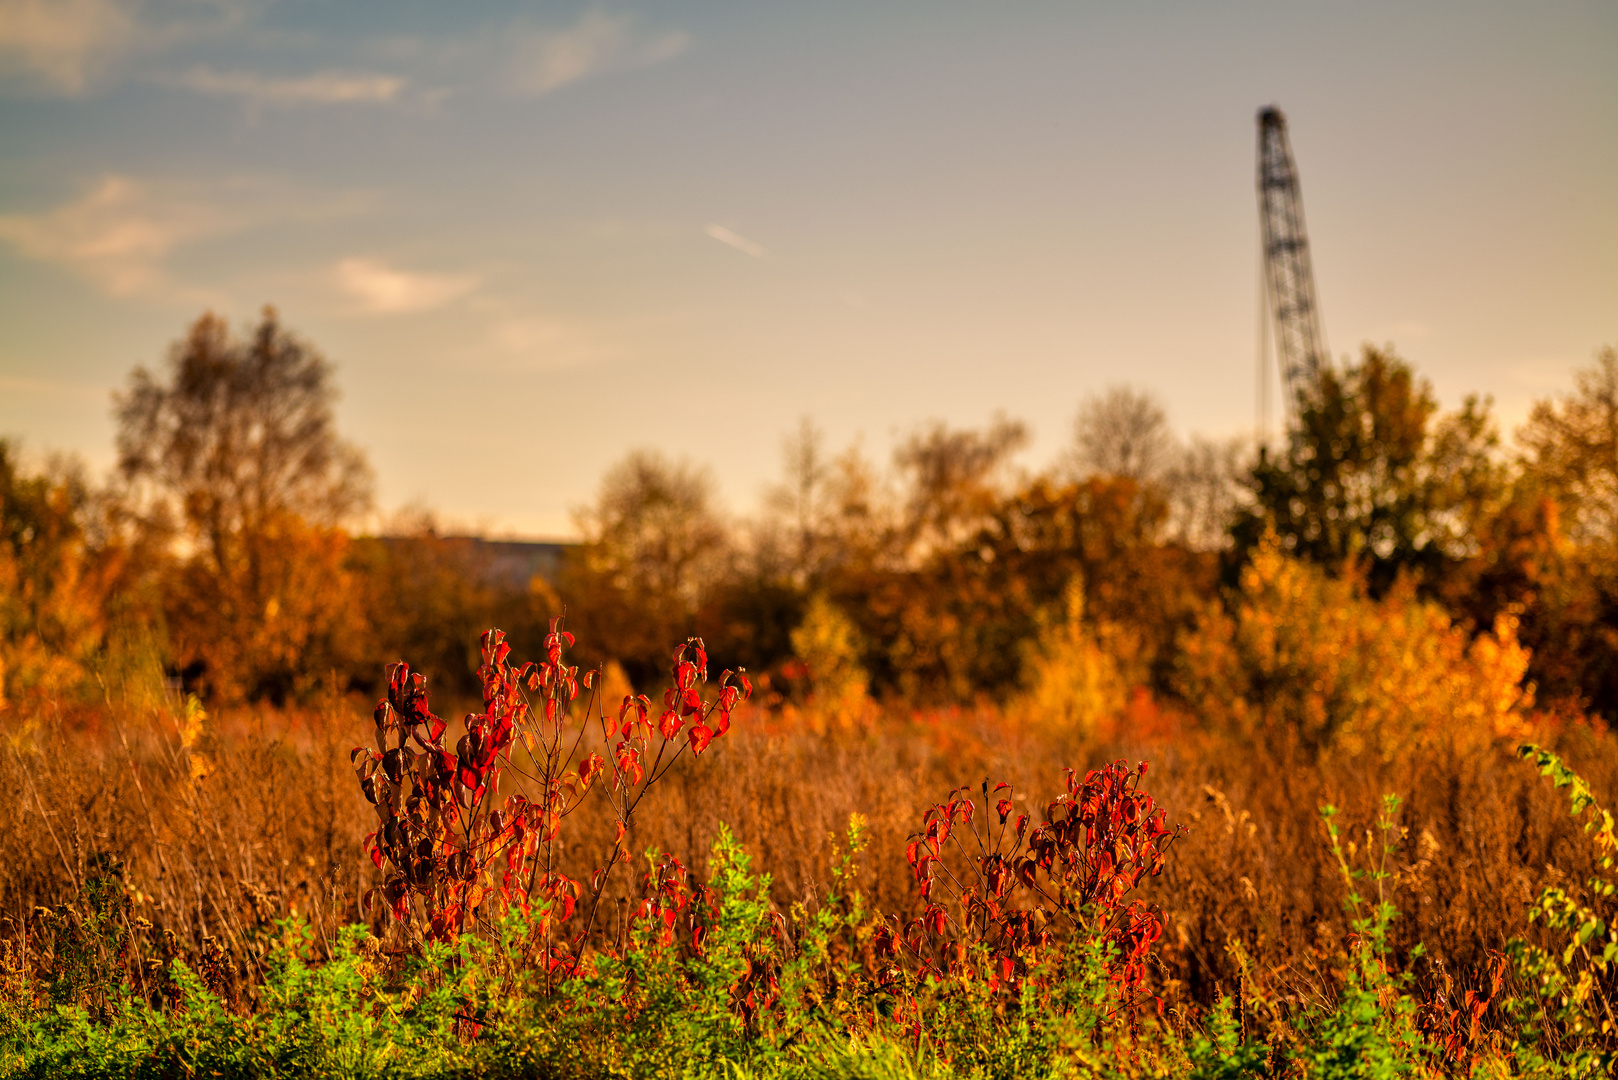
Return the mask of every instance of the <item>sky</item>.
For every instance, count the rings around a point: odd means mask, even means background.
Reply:
[[[919,424],[985,425],[1000,411],[1030,426],[1029,469],[1057,457],[1082,399],[1119,383],[1157,392],[1178,430],[1228,438],[1253,432],[1259,307],[1254,114],[1273,102],[1289,117],[1326,336],[1336,357],[1391,343],[1452,407],[1471,391],[1491,395],[1507,429],[1618,333],[1618,4],[1590,3],[1001,3],[930,0],[620,4],[285,0],[0,0],[0,431],[33,451],[71,451],[99,470],[112,464],[112,398],[137,364],[161,368],[171,343],[208,309],[244,326],[267,303],[336,365],[341,432],[370,454],[381,508],[432,507],[449,527],[502,535],[565,537],[611,463],[643,446],[710,468],[728,510],[748,515],[780,471],[780,441],[809,416],[836,449],[857,442],[877,461]]]

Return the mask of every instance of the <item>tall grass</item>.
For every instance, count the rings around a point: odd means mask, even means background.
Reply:
[[[927,809],[952,789],[1010,781],[1036,817],[1061,785],[1060,766],[1151,759],[1151,793],[1188,832],[1140,896],[1161,911],[1164,929],[1142,984],[1160,1003],[1130,1041],[1069,1002],[1035,1033],[1024,1014],[912,983],[893,1001],[928,1010],[924,1020],[861,1025],[824,1009],[844,995],[846,1008],[884,1016],[869,923],[832,926],[799,1033],[742,1026],[692,1060],[664,1008],[736,1015],[727,988],[691,984],[689,961],[629,978],[600,969],[560,998],[522,989],[521,963],[493,955],[500,934],[469,936],[453,953],[399,954],[380,907],[361,903],[379,877],[360,845],[372,810],[356,790],[348,750],[369,735],[368,704],[332,692],[318,709],[239,708],[208,715],[192,699],[109,693],[101,708],[12,724],[5,729],[0,781],[15,797],[0,823],[0,918],[4,919],[7,1024],[49,1044],[117,1057],[94,1040],[144,1031],[132,1062],[197,1068],[235,1046],[247,1073],[290,1070],[297,1060],[348,1075],[388,1074],[411,1039],[433,1045],[422,1070],[495,1072],[490,1046],[512,1052],[515,1024],[532,1040],[518,1073],[602,1069],[787,1070],[810,1075],[1015,1075],[1031,1062],[1169,1074],[1249,1059],[1255,1076],[1284,1059],[1300,1075],[1340,1075],[1322,1044],[1336,1023],[1359,1039],[1395,998],[1428,1020],[1390,1042],[1386,1060],[1452,1071],[1487,1059],[1508,1072],[1523,1066],[1522,1046],[1567,1069],[1572,1051],[1611,1052],[1611,1031],[1572,1032],[1541,1005],[1508,1015],[1502,1000],[1537,1001],[1519,963],[1483,1010],[1479,1039],[1447,1053],[1434,1025],[1485,990],[1508,941],[1560,956],[1563,928],[1529,920],[1547,885],[1599,908],[1602,851],[1567,812],[1566,798],[1518,759],[1511,741],[1455,737],[1406,756],[1324,752],[1291,739],[1209,730],[1139,695],[1117,719],[1082,731],[995,704],[923,712],[873,706],[827,719],[801,709],[740,708],[730,736],[670,771],[627,839],[628,850],[678,853],[698,878],[749,893],[740,942],[778,915],[799,939],[819,911],[843,919],[857,890],[860,911],[910,919],[923,910],[904,851]],[[1618,743],[1580,717],[1540,716],[1531,735],[1583,777],[1598,803],[1618,804]],[[1370,925],[1344,909],[1356,885],[1343,874],[1374,855],[1382,914],[1374,967],[1402,980],[1372,985],[1360,953]],[[631,1046],[604,1021],[603,1003],[654,977],[670,980]],[[581,879],[615,843],[611,819],[580,814],[570,821],[563,866]],[[602,944],[634,934],[635,875],[610,886],[595,935]],[[273,1017],[319,1002],[331,1045],[295,1047]],[[478,979],[495,979],[525,1003],[504,1019],[466,1020]],[[1057,981],[1082,999],[1104,959],[1071,956]],[[839,878],[850,814],[863,817],[863,848]],[[597,1048],[579,1058],[562,1044],[589,1024]],[[13,1042],[6,1068],[40,1067]],[[1588,976],[1611,999],[1614,970]],[[1334,841],[1318,812],[1333,806]]]

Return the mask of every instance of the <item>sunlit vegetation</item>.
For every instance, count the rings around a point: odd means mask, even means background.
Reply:
[[[702,468],[637,450],[606,475],[557,574],[513,582],[475,540],[442,536],[428,515],[376,522],[364,456],[336,433],[332,367],[268,313],[242,336],[204,317],[159,372],[136,371],[117,403],[119,469],[110,480],[0,442],[0,736],[0,1076],[1609,1076],[1618,1064],[1617,744],[1618,682],[1618,353],[1606,348],[1507,440],[1480,399],[1446,413],[1409,363],[1373,349],[1314,388],[1285,444],[1266,453],[1175,435],[1150,395],[1120,388],[1080,406],[1070,450],[1043,472],[1020,465],[1027,432],[1005,417],[978,431],[930,425],[901,442],[888,468],[803,426],[786,442],[783,480],[754,520],[727,519]]]

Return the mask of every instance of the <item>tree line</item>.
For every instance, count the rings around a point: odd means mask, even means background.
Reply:
[[[590,662],[616,662],[629,685],[647,686],[677,641],[700,634],[714,653],[747,665],[784,699],[852,693],[920,702],[960,702],[1026,690],[1049,658],[1049,642],[1083,624],[1122,684],[1172,698],[1186,678],[1185,635],[1231,599],[1259,551],[1316,568],[1350,604],[1410,596],[1480,633],[1512,620],[1541,699],[1618,717],[1618,351],[1603,347],[1565,393],[1542,400],[1508,440],[1482,397],[1441,410],[1427,381],[1390,349],[1367,348],[1308,387],[1282,445],[1260,454],[1239,443],[1177,438],[1153,396],[1121,386],[1080,404],[1069,449],[1045,470],[1018,467],[1027,429],[1002,416],[980,430],[929,424],[903,438],[885,467],[856,445],[836,451],[808,419],[784,443],[781,479],[753,519],[728,519],[706,469],[647,450],[632,451],[604,475],[556,581],[501,582],[473,541],[442,536],[426,514],[364,536],[355,526],[374,506],[366,458],[336,431],[333,366],[269,310],[242,334],[206,314],[174,346],[162,370],[136,369],[116,401],[118,469],[104,484],[61,459],[27,469],[14,446],[0,442],[0,688],[7,709],[71,708],[139,668],[212,700],[296,701],[331,689],[375,692],[385,663],[406,655],[445,694],[473,695],[477,633],[498,624],[519,643],[538,640],[547,619],[564,612]]]

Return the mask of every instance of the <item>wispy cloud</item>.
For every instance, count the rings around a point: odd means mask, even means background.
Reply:
[[[184,44],[219,38],[252,24],[256,0],[0,0],[0,80],[5,85],[22,85],[34,91],[67,96],[81,96],[114,83],[140,62]]]
[[[431,310],[471,293],[480,282],[472,275],[442,275],[404,271],[376,259],[351,256],[338,262],[333,271],[336,284],[347,295],[359,302],[362,310],[376,314],[396,314]]]
[[[251,105],[289,107],[316,105],[362,104],[385,104],[397,99],[407,84],[403,78],[391,75],[361,72],[324,72],[300,77],[278,78],[247,72],[218,72],[200,65],[170,80],[176,85],[207,95],[240,97]]]
[[[216,274],[205,284],[175,280],[170,267],[188,246],[271,226],[281,229],[302,223],[328,228],[332,222],[372,211],[377,203],[374,192],[310,188],[272,176],[141,178],[114,174],[101,177],[80,196],[39,212],[0,214],[0,241],[9,242],[21,256],[67,268],[113,296],[214,303],[218,299]]]
[[[133,44],[136,32],[135,21],[125,6],[115,0],[0,0],[0,74],[22,77],[51,92],[74,95],[86,92],[96,75]]]
[[[704,228],[706,235],[755,258],[764,258],[767,253],[763,246],[738,234],[722,225],[711,223]]]
[[[157,196],[147,185],[125,176],[107,176],[84,197],[37,215],[0,215],[0,238],[11,242],[24,256],[69,267],[115,295],[124,296],[159,290],[168,283],[164,261],[178,244],[229,228],[228,217],[200,201]]]
[[[649,35],[640,30],[630,15],[608,15],[594,10],[584,12],[572,26],[563,30],[515,32],[511,87],[521,93],[540,95],[607,71],[648,66],[680,54],[689,44],[689,36],[679,30]]]

